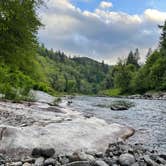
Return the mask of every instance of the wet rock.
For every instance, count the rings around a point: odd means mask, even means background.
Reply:
[[[41,156],[47,158],[51,157],[55,154],[55,150],[52,148],[45,149],[39,148],[34,148],[32,151],[32,156],[35,157],[40,157]]]
[[[134,103],[126,101],[120,100],[118,101],[114,101],[110,106],[111,110],[119,111],[123,110],[127,110],[135,105],[134,104]]]
[[[44,161],[44,166],[55,166],[56,162],[55,159],[51,158],[49,158]]]
[[[94,166],[109,166],[107,163],[102,160],[96,160],[94,164]]]
[[[43,166],[44,164],[44,158],[42,157],[38,157],[40,158],[37,158],[35,162],[35,166]]]
[[[90,166],[90,163],[87,161],[77,161],[70,163],[63,166]]]
[[[130,166],[135,163],[135,159],[134,156],[128,153],[120,155],[119,160],[120,164],[123,166]]]

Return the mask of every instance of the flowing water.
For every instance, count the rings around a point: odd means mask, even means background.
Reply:
[[[158,149],[158,150],[166,152],[166,101],[162,100],[151,100],[135,99],[131,100],[124,99],[128,101],[133,101],[135,104],[135,106],[125,111],[113,111],[109,108],[103,108],[96,105],[102,105],[104,104],[109,105],[112,101],[119,100],[121,100],[116,98],[100,97],[78,96],[73,99],[72,98],[72,103],[69,107],[74,110],[80,111],[84,114],[90,114],[103,119],[107,121],[109,123],[116,123],[125,125],[133,127],[136,131],[135,135],[130,138],[129,141],[132,142],[142,143],[148,146]]]

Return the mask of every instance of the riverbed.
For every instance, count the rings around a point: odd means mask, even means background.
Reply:
[[[142,143],[146,146],[151,147],[163,152],[166,152],[166,101],[164,100],[155,100],[133,99],[123,99],[129,101],[133,101],[135,104],[135,106],[125,111],[113,111],[109,108],[103,108],[96,105],[102,105],[104,104],[109,105],[112,101],[119,100],[121,100],[116,98],[102,97],[79,96],[78,96],[73,99],[71,104],[66,107],[68,107],[73,110],[78,110],[84,114],[91,116],[94,116],[103,119],[109,123],[112,124],[112,123],[116,123],[129,126],[134,128],[137,132],[127,141],[135,143]]]

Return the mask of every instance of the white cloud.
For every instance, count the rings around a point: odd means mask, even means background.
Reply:
[[[39,35],[40,41],[46,44],[47,47],[57,50],[61,49],[67,53],[90,57],[99,60],[105,59],[106,61],[111,63],[113,61],[118,57],[122,57],[126,56],[131,49],[140,48],[141,52],[145,53],[148,48],[151,47],[153,48],[157,46],[159,37],[159,32],[156,24],[162,24],[166,18],[166,13],[156,10],[152,9],[148,9],[140,15],[130,15],[126,13],[111,11],[106,11],[101,9],[97,9],[93,12],[87,11],[83,11],[73,5],[67,0],[50,0],[48,4],[48,8],[41,11],[41,16],[42,20],[45,25],[45,28],[40,30]]]
[[[147,9],[147,11],[146,9],[144,13],[145,19],[148,19],[146,20],[150,21],[154,23],[160,23],[164,20],[166,19],[166,12],[161,12],[157,10],[153,9]]]
[[[111,8],[113,5],[111,2],[103,1],[102,0],[99,6],[100,8],[105,9]]]

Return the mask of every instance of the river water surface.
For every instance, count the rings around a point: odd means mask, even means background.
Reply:
[[[78,96],[73,99],[72,98],[72,103],[69,107],[74,110],[80,111],[84,114],[89,114],[105,120],[109,123],[116,123],[129,126],[134,128],[136,131],[135,135],[130,138],[129,141],[135,143],[142,143],[148,146],[158,149],[158,150],[166,152],[166,101],[162,100],[151,100],[135,99],[131,100],[131,99],[128,101],[132,101],[135,103],[135,107],[130,108],[129,110],[123,111],[113,111],[109,108],[103,108],[96,106],[102,104],[104,104],[109,105],[112,101],[119,100],[121,100],[116,98],[100,97]]]

